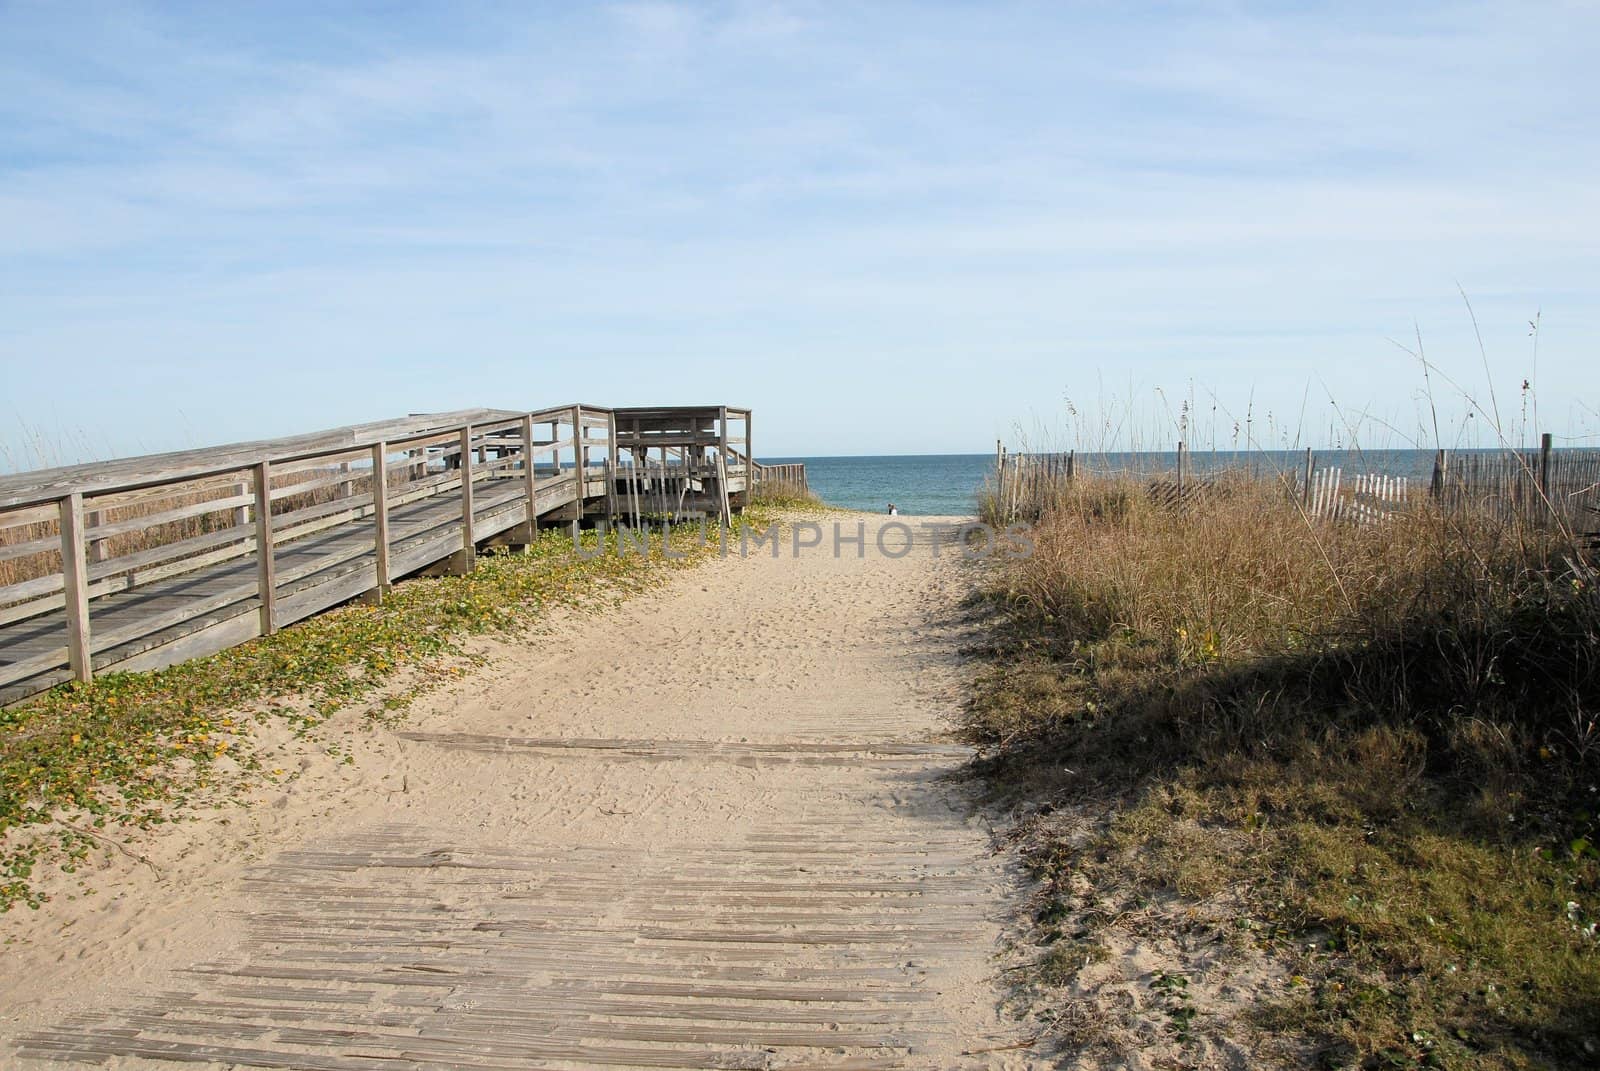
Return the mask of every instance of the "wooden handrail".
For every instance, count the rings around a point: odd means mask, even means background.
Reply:
[[[327,430],[300,436],[223,445],[215,447],[54,468],[0,476],[0,512],[54,503],[73,493],[93,497],[249,471],[265,460],[275,466],[367,450],[383,442],[398,448],[416,440],[457,433],[465,427],[516,430],[525,414],[536,423],[568,420],[575,407],[570,405],[529,412],[482,409],[411,417]],[[609,413],[600,407],[581,406],[584,412]]]

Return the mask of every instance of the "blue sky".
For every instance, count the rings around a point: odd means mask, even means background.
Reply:
[[[755,407],[758,454],[979,452],[1001,435],[1070,441],[1128,410],[1138,445],[1170,446],[1182,397],[1195,398],[1201,443],[1250,409],[1257,435],[1322,444],[1350,435],[1398,446],[1428,426],[1419,365],[1398,348],[1421,330],[1429,357],[1488,409],[1491,380],[1504,415],[1520,416],[1520,382],[1536,372],[1528,320],[1540,314],[1536,382],[1542,428],[1600,443],[1600,135],[1597,5],[996,4],[226,5],[0,3],[0,466],[19,467],[294,432],[416,411],[465,407],[724,402]],[[1463,401],[1435,379],[1447,441],[1474,437]],[[1470,297],[1482,331],[1488,374],[1458,287]]]

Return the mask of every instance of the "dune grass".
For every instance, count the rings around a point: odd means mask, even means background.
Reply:
[[[782,483],[759,484],[750,495],[750,504],[759,509],[783,511],[824,511],[827,507],[820,497],[809,491],[802,492],[790,485]]]
[[[1140,481],[1088,477],[1058,490],[1035,531],[1036,555],[1000,566],[987,596],[995,620],[990,662],[968,713],[967,733],[989,753],[981,768],[994,792],[1031,816],[1018,831],[1040,884],[1040,980],[1067,986],[1080,957],[1053,950],[1097,947],[1096,935],[1137,915],[1152,933],[1205,920],[1220,943],[1272,957],[1288,982],[1215,1022],[1186,1003],[1180,1048],[1203,1034],[1248,1038],[1260,1057],[1299,1066],[1499,1068],[1572,1067],[1600,1059],[1600,828],[1600,596],[1594,571],[1569,535],[1537,518],[1499,518],[1421,504],[1379,526],[1314,524],[1278,482],[1225,478],[1181,505],[1155,500]],[[1101,815],[1089,830],[1050,819],[1054,811]]]

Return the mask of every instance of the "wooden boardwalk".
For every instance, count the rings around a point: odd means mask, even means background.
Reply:
[[[577,848],[536,843],[463,845],[458,831],[395,826],[353,834],[281,856],[249,879],[265,905],[248,919],[245,939],[231,958],[191,969],[191,984],[130,1007],[84,1016],[23,1038],[18,1055],[49,1060],[99,1061],[114,1057],[325,1071],[572,1067],[868,1069],[904,1067],[937,1031],[938,960],[987,948],[983,900],[972,893],[970,873],[985,865],[983,843],[963,831],[904,839],[890,831],[837,838],[838,818],[818,815],[766,828],[737,841],[667,854],[636,846]],[[920,774],[935,755],[896,755],[896,765]],[[829,752],[812,758],[835,765],[864,757]]]
[[[426,569],[466,570],[486,543],[528,543],[538,527],[598,520],[639,522],[653,515],[731,515],[764,471],[750,459],[750,411],[719,406],[621,409],[573,405],[532,412],[481,410],[407,418],[289,438],[0,477],[0,704],[14,702],[64,681],[105,671],[151,669],[223,649],[357,597],[379,598],[393,580]],[[797,479],[788,466],[772,475],[789,486]]]

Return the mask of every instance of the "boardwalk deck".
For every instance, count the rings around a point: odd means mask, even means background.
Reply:
[[[422,569],[470,567],[474,549],[490,541],[528,543],[536,527],[598,519],[639,521],[656,514],[730,513],[740,508],[763,468],[750,460],[750,412],[723,406],[618,409],[576,404],[531,412],[486,409],[386,421],[300,436],[0,477],[0,704],[14,702],[72,678],[87,680],[96,672],[158,668],[229,647],[357,597],[379,597],[392,581]]]

